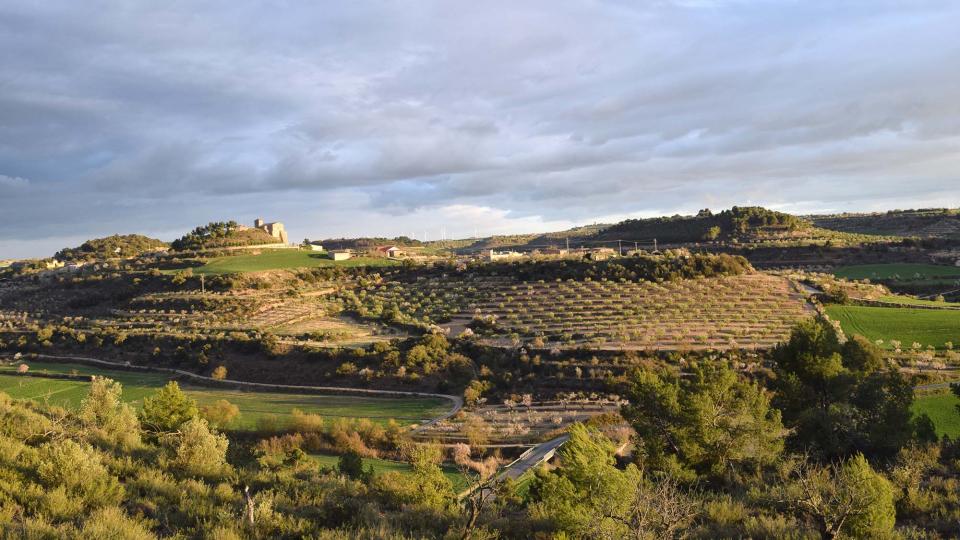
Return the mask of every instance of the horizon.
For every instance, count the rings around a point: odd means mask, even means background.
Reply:
[[[904,6],[897,3],[689,0],[640,3],[569,1],[452,6],[442,1],[409,5],[360,2],[280,9],[253,1],[148,7],[105,0],[94,5],[56,2],[39,5],[17,0],[0,6],[0,104],[0,259],[44,257],[89,239],[117,234],[141,234],[169,241],[206,222],[232,219],[248,225],[256,217],[285,222],[292,240],[368,236],[447,238],[550,232],[583,225],[750,205],[801,215],[960,206],[960,111],[954,100],[960,89],[960,50],[953,35],[960,20],[960,4],[935,0]]]
[[[482,234],[470,235],[452,235],[445,231],[436,231],[438,237],[425,239],[415,231],[409,234],[364,234],[348,236],[305,237],[313,242],[367,238],[395,239],[401,237],[406,237],[416,241],[427,242],[439,242],[489,238],[496,236],[521,235],[532,235],[557,232],[598,225],[611,226],[628,219],[652,219],[662,217],[694,217],[702,208],[695,211],[666,214],[622,217],[614,221],[596,221],[573,224],[560,229],[554,228],[539,230],[513,231],[486,235]],[[882,214],[890,212],[932,210],[953,210],[958,208],[948,206],[946,207],[907,207],[882,210],[796,213],[784,212],[800,217],[839,215],[863,215]],[[84,242],[95,238],[91,237],[79,240],[74,244],[55,249],[48,254],[22,257],[8,257],[0,256],[0,260],[37,259],[49,258],[61,249],[78,247]],[[189,232],[193,227],[172,237],[164,238],[138,232],[117,232],[103,236],[140,234],[169,243]],[[249,228],[256,217],[245,222],[230,218],[212,220],[215,221],[234,221]],[[733,207],[705,208],[716,213]],[[298,237],[290,236],[290,244],[299,243]],[[742,204],[738,207],[755,206],[764,208],[764,205]],[[616,242],[610,239],[606,242]]]

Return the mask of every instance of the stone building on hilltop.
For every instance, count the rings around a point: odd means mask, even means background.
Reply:
[[[288,237],[283,224],[284,223],[278,222],[265,223],[262,218],[257,218],[254,223],[254,227],[263,230],[286,245],[288,242]]]

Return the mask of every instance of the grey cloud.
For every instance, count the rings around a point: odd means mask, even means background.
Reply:
[[[0,213],[17,219],[0,233],[0,240],[127,232],[133,225],[165,235],[209,219],[240,218],[251,212],[299,213],[312,217],[274,216],[306,228],[305,235],[354,230],[338,221],[358,214],[372,231],[437,218],[428,210],[469,205],[475,217],[523,226],[750,202],[808,209],[871,208],[886,201],[960,203],[955,192],[960,151],[959,50],[955,36],[960,7],[950,1],[676,1],[448,2],[281,5],[250,0],[137,5],[109,0],[39,3],[15,0],[0,5]]]

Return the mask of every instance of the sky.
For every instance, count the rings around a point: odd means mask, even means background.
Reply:
[[[283,221],[292,239],[404,235],[430,239],[565,229],[575,225],[754,204],[795,213],[885,210],[960,205],[960,1],[597,0],[373,1],[324,2],[256,1],[3,0],[0,9],[0,258],[50,256],[58,249],[108,234],[142,233],[169,241],[208,221]]]

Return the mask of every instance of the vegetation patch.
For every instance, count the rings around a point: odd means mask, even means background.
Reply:
[[[89,240],[75,248],[65,248],[54,255],[57,260],[70,262],[100,260],[119,257],[134,257],[149,252],[170,247],[167,243],[160,240],[136,234],[128,235],[114,235],[103,238]]]
[[[938,436],[947,436],[954,438],[960,436],[960,413],[957,408],[960,404],[960,399],[948,390],[940,392],[918,395],[913,405],[913,412],[918,415],[925,414],[932,420],[936,429]]]
[[[184,386],[184,392],[202,407],[225,399],[239,408],[241,414],[229,427],[243,430],[263,428],[284,429],[289,422],[293,409],[330,418],[368,418],[380,424],[392,419],[403,425],[418,423],[444,413],[449,409],[449,402],[442,399],[420,398],[386,398],[359,396],[301,394],[241,391],[193,386]],[[77,379],[62,379],[16,374],[17,366],[0,366],[0,390],[15,398],[35,400],[76,410],[89,390],[90,382]],[[123,400],[139,408],[143,399],[167,383],[170,378],[165,374],[102,369],[79,364],[38,362],[30,364],[30,370],[39,375],[47,374],[108,377],[124,385]]]
[[[374,477],[385,473],[392,472],[403,474],[409,474],[413,472],[413,466],[407,462],[367,457],[362,460],[364,467],[371,467]],[[451,464],[442,464],[441,468],[446,478],[450,480],[455,491],[459,492],[469,487],[469,479],[455,466]],[[336,470],[341,456],[312,453],[308,455],[322,467]]]

